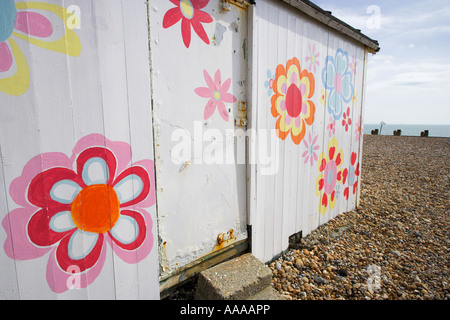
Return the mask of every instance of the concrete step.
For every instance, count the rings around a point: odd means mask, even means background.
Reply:
[[[198,300],[245,300],[249,299],[258,300],[278,300],[283,299],[271,286],[272,274],[271,270],[266,265],[249,253],[227,261],[201,272],[199,275],[195,298]]]
[[[245,300],[285,300],[285,298],[276,290],[270,285],[269,286],[252,296]]]

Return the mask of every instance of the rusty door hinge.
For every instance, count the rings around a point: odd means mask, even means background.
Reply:
[[[249,5],[254,4],[255,4],[255,1],[253,0],[222,0],[222,6],[224,11],[230,11],[231,9],[231,5],[234,5],[242,9],[246,9]]]
[[[247,121],[248,123],[247,117],[246,102],[241,100],[239,100],[238,105],[238,109],[237,114],[235,120],[235,125],[240,127],[244,127],[247,126]]]

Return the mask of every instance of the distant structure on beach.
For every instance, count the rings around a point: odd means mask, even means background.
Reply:
[[[450,125],[437,125],[415,124],[411,125],[395,124],[385,124],[383,127],[383,135],[394,135],[394,132],[400,130],[402,136],[430,137],[450,137]],[[381,134],[379,130],[379,124],[364,124],[364,134],[377,135]]]

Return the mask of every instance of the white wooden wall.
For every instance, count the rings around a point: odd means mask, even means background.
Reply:
[[[156,220],[153,159],[153,147],[147,15],[147,2],[136,0],[86,0],[70,1],[52,0],[43,2],[2,1],[0,8],[7,26],[14,26],[13,31],[4,29],[0,32],[6,39],[0,39],[2,47],[11,53],[12,63],[4,63],[0,78],[0,218],[0,299],[159,299],[159,293]],[[119,219],[101,232],[92,231],[96,222],[81,219],[78,226],[72,218],[73,204],[90,185],[111,185],[108,194],[112,197],[112,185],[121,207]],[[66,9],[80,17],[78,21]],[[3,50],[1,60],[9,55]],[[28,27],[22,24],[29,19]]]
[[[253,87],[251,99],[251,123],[254,129],[260,131],[267,130],[267,139],[274,137],[278,141],[279,167],[273,174],[262,174],[262,170],[265,166],[260,163],[250,165],[250,215],[252,227],[252,250],[254,255],[264,261],[268,261],[288,248],[289,235],[302,231],[305,236],[320,225],[341,213],[355,209],[357,189],[353,193],[353,184],[349,185],[349,181],[354,182],[359,180],[359,176],[353,177],[360,159],[362,138],[359,134],[358,127],[362,124],[363,96],[363,83],[365,68],[365,54],[364,47],[314,21],[305,15],[280,1],[268,0],[260,0],[253,9],[252,63],[251,67]],[[303,102],[315,107],[314,120],[308,115],[301,113],[300,118],[305,120],[304,135],[299,144],[301,134],[295,131],[293,136],[290,130],[284,140],[276,134],[277,121],[286,122],[287,107],[274,115],[271,111],[273,102],[278,98],[285,103],[288,95],[287,87],[277,89],[270,86],[277,77],[276,71],[278,66],[287,69],[288,60],[298,59],[302,79],[309,78],[311,91],[314,83],[314,93],[306,98],[302,96]],[[341,164],[336,167],[336,177],[330,176],[330,183],[327,188],[319,188],[319,182],[326,170],[320,170],[321,152],[325,155],[326,163],[335,160],[340,149]],[[330,160],[328,147],[330,143],[337,149]],[[327,206],[319,207],[325,192],[327,199]],[[326,58],[335,67],[339,69],[325,68]],[[313,153],[312,161],[307,149],[311,144]],[[334,119],[335,130],[330,132],[329,126]],[[351,125],[345,127],[342,122],[351,119]],[[343,111],[332,109],[340,105],[341,98]],[[336,81],[341,81],[338,88],[332,89]],[[330,75],[328,89],[324,80]],[[343,177],[345,168],[348,172],[344,183]],[[281,80],[288,86],[292,83],[288,80]],[[336,80],[335,73],[339,73],[340,80]],[[333,205],[331,199],[332,194],[336,199]],[[290,122],[282,131],[296,122]],[[351,161],[353,152],[355,161]],[[310,60],[313,54],[315,61]]]

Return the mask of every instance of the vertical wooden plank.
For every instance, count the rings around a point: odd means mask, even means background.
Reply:
[[[130,144],[130,126],[128,98],[127,71],[126,54],[125,48],[127,40],[124,33],[124,19],[123,14],[122,1],[118,0],[112,1],[101,1],[95,4],[96,11],[96,15],[103,18],[109,27],[106,30],[98,29],[98,54],[101,60],[99,67],[102,95],[102,104],[104,131],[104,135],[109,139],[116,141],[122,141]],[[112,261],[113,274],[111,275],[115,288],[115,297],[118,299],[138,299],[137,268],[135,264],[130,264],[126,263],[114,252],[119,249],[117,244],[113,242],[111,244],[112,250],[108,253]],[[131,147],[124,151],[127,158],[132,159]]]
[[[317,179],[319,173],[318,168],[318,157],[323,150],[323,143],[325,135],[327,135],[325,118],[326,116],[326,107],[321,103],[322,75],[323,62],[327,56],[328,40],[328,33],[327,29],[314,23],[309,19],[305,18],[305,25],[304,36],[306,40],[304,46],[304,52],[308,54],[308,61],[304,60],[306,69],[310,72],[314,74],[315,82],[315,92],[312,100],[315,106],[315,117],[314,122],[311,128],[311,139],[308,133],[304,139],[302,153],[309,151],[308,148],[312,148],[312,154],[309,154],[302,159],[304,166],[305,179],[303,193],[303,204],[301,221],[303,237],[312,232],[313,224],[317,223],[320,214],[318,212],[318,198],[315,191],[316,187]],[[307,149],[305,142],[309,145]],[[311,59],[314,55],[314,61]],[[317,159],[313,156],[317,155]]]
[[[121,65],[111,67],[107,58],[118,54],[113,50],[109,52],[106,58],[103,50],[110,45],[106,42],[109,38],[107,34],[113,21],[109,19],[113,7],[117,5],[117,0],[108,2],[99,1],[93,2],[80,2],[79,7],[82,14],[83,12],[80,28],[78,32],[83,48],[80,58],[74,61],[68,60],[70,71],[70,86],[73,109],[74,136],[71,150],[65,154],[75,153],[76,158],[85,149],[93,146],[107,148],[106,139],[116,140],[116,137],[109,137],[105,129],[108,119],[106,114],[108,110],[107,106],[110,101],[106,98],[113,93],[108,92],[108,84],[117,81],[117,77],[106,78],[103,71],[108,68],[113,71]],[[100,256],[98,269],[93,268],[89,271],[80,275],[89,283],[85,288],[65,291],[62,297],[66,299],[80,298],[93,299],[117,299],[114,273],[114,255],[111,247],[107,242],[107,235],[102,235],[105,239],[102,246],[102,252]],[[79,233],[80,250],[86,251],[90,248],[89,233]],[[102,138],[87,141],[86,137],[94,133]],[[80,141],[84,141],[81,147]]]
[[[368,52],[365,47],[364,50],[361,54],[361,64],[360,68],[362,87],[360,98],[360,117],[359,117],[361,128],[361,133],[360,140],[358,148],[358,161],[360,166],[360,170],[362,173],[363,153],[363,144],[364,136],[363,132],[365,104],[366,90],[367,68]],[[359,207],[360,199],[360,194],[362,182],[362,177],[361,172],[358,181],[356,197],[356,207]]]
[[[266,7],[264,2],[261,7],[251,6],[248,19],[249,23],[249,76],[249,101],[249,121],[248,128],[252,134],[248,142],[249,146],[248,168],[249,180],[248,189],[249,223],[252,227],[251,242],[251,252],[258,258],[264,260],[264,247],[263,243],[264,239],[265,214],[260,199],[261,189],[265,186],[259,184],[260,177],[258,175],[258,149],[257,144],[258,138],[257,133],[260,123],[258,120],[260,116],[259,107],[260,103],[264,103],[264,97],[260,100],[259,79],[264,73],[265,69],[259,74],[259,66],[263,64],[261,61],[263,57],[259,50],[260,43],[266,43],[267,38],[263,37],[260,30],[267,30],[267,25],[261,17]]]
[[[284,184],[283,177],[284,179],[286,146],[283,141],[279,141],[279,145],[280,167],[275,176],[274,191],[274,209],[273,238],[274,244],[272,248],[273,252],[282,252],[282,230],[284,217],[283,206]],[[277,17],[278,19],[275,24],[277,32],[277,45],[275,50],[277,57],[278,64],[286,65],[287,54],[286,50],[287,42],[286,25],[287,27],[287,12],[280,6],[277,11]],[[273,123],[273,127],[275,127],[275,123],[277,119],[272,118],[269,123]]]
[[[351,139],[350,143],[351,147],[349,162],[348,188],[349,188],[348,193],[349,197],[348,201],[347,212],[356,209],[357,186],[360,182],[360,162],[359,164],[361,135],[360,135],[362,107],[361,98],[361,94],[363,90],[363,74],[361,71],[363,68],[363,59],[364,50],[359,46],[355,45],[352,56],[350,58],[350,70],[354,77],[354,92],[352,100],[352,112]],[[356,190],[354,187],[356,182]]]
[[[330,102],[329,97],[331,90],[327,90],[324,81],[328,74],[328,70],[326,67],[326,63],[327,59],[334,59],[336,51],[335,49],[337,40],[328,27],[328,37],[326,51],[322,66],[321,67],[321,78],[320,85],[328,95],[324,109],[324,120],[322,148],[321,153],[326,160],[329,161],[329,144],[335,137],[338,132],[336,124],[335,128],[336,128],[335,132],[330,135],[326,131],[326,127],[329,123],[338,122],[332,118],[328,109]],[[318,213],[317,218],[312,219],[311,231],[315,229],[320,225],[326,222],[329,216],[330,206],[330,194],[325,193],[325,185],[320,192],[320,197],[316,197],[317,205],[317,211]],[[317,170],[318,176],[324,179],[326,178],[325,171],[321,171]],[[326,201],[326,206],[321,206],[321,201]],[[322,158],[319,155],[319,162],[317,167],[319,167]],[[322,200],[325,196],[326,200]],[[317,179],[315,184],[318,184]]]
[[[285,193],[283,197],[283,215],[284,219],[283,223],[282,250],[286,250],[288,247],[289,236],[295,232],[295,209],[294,202],[297,192],[296,188],[300,163],[299,162],[299,153],[300,145],[293,143],[292,140],[286,141],[286,147],[288,151],[285,161],[284,183],[285,183],[284,189]],[[302,68],[302,51],[297,44],[302,42],[302,34],[297,32],[297,16],[291,12],[288,12],[287,27],[287,54],[289,59],[296,57],[299,61]]]
[[[149,57],[147,6],[144,2],[136,2],[131,5],[127,2],[122,1],[122,7],[124,18],[124,31],[127,81],[130,140],[130,144],[133,150],[131,163],[135,163],[142,159],[153,159],[154,155],[153,148],[153,132],[151,108],[151,91]],[[150,207],[146,209],[151,218],[152,225],[148,225],[147,237],[152,242],[150,255],[136,264],[136,275],[137,297],[141,299],[159,299],[158,261],[157,246],[157,230],[156,203]],[[152,191],[155,187],[154,172],[149,172],[152,176]],[[136,260],[141,260],[136,250]]]
[[[18,275],[16,271],[16,263],[6,255],[4,250],[0,250],[0,264],[2,267],[0,274],[0,300],[15,300],[19,299]],[[2,154],[1,145],[0,143],[0,221],[5,231],[11,233],[11,223],[9,217],[5,215],[10,211],[8,207],[6,183],[4,173],[4,158]],[[13,252],[13,246],[12,242],[6,242],[6,232],[0,232],[0,243],[2,243],[6,251]]]
[[[273,174],[264,176],[258,175],[258,190],[261,190],[260,197],[261,204],[260,209],[264,216],[264,242],[262,242],[264,246],[264,261],[270,258],[273,253],[275,238],[275,228],[274,221],[276,206],[273,200],[275,196],[275,178],[278,171]],[[276,26],[278,22],[278,8],[265,2],[265,6],[261,16],[261,25],[264,20],[264,28],[260,28],[260,37],[267,42],[260,42],[260,46],[266,45],[268,48],[271,44],[273,48],[278,45],[277,28],[270,26]],[[268,111],[270,108],[270,98],[267,98],[260,90],[259,94],[261,101],[266,101],[261,105],[265,106],[260,113],[257,130],[262,130],[267,130],[266,135],[266,140],[268,144],[272,136],[271,130],[273,127],[271,117]],[[261,57],[260,60],[262,64],[259,68],[265,70],[265,68],[272,70],[271,73],[274,74],[276,66],[278,62],[278,58],[275,50],[271,50],[264,52],[259,46],[258,50]],[[257,87],[261,88],[261,79]],[[258,134],[262,133],[258,131]]]
[[[45,255],[46,250],[34,250],[34,246],[28,244],[26,222],[33,213],[33,209],[26,205],[27,199],[26,183],[21,183],[21,188],[12,188],[12,183],[23,174],[23,168],[29,160],[42,152],[42,142],[41,133],[43,119],[39,113],[43,108],[36,89],[45,85],[39,77],[39,68],[37,64],[44,60],[49,53],[44,50],[25,41],[17,40],[17,36],[13,34],[9,41],[15,41],[21,45],[16,48],[23,54],[24,61],[15,60],[16,69],[27,67],[26,73],[30,78],[29,87],[19,96],[10,95],[0,91],[1,108],[0,142],[2,153],[3,175],[5,190],[7,194],[7,216],[2,216],[2,227],[1,231],[6,233],[6,239],[3,248],[9,259],[14,259],[15,271],[11,276],[16,278],[18,289],[18,296],[22,299],[29,299],[39,296],[43,299],[56,298],[55,294],[49,290],[45,278],[47,260]],[[33,170],[42,171],[43,164],[40,158],[36,158]],[[47,88],[47,93],[51,92]]]

